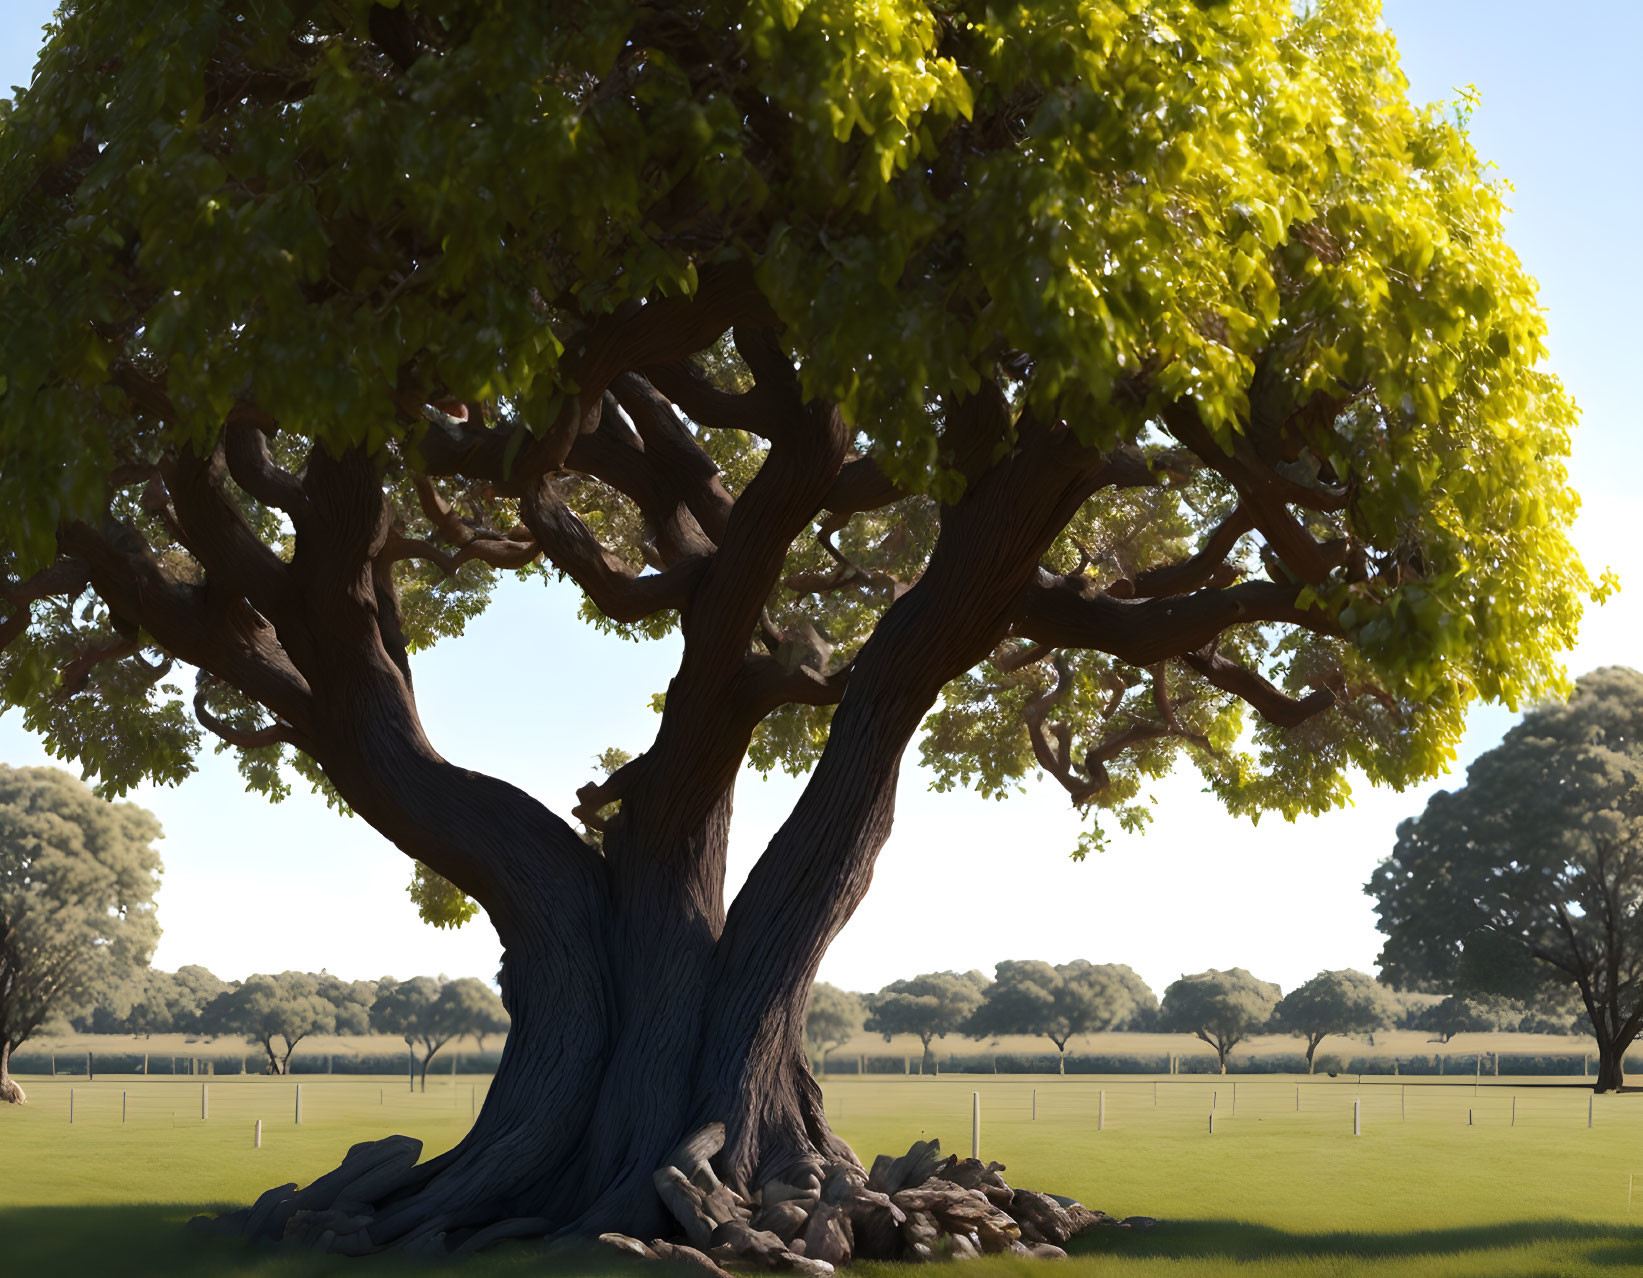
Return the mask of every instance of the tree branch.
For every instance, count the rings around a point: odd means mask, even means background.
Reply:
[[[1326,687],[1317,688],[1301,699],[1289,697],[1256,672],[1216,653],[1212,642],[1203,649],[1183,654],[1181,659],[1213,686],[1238,697],[1249,704],[1268,721],[1282,728],[1292,728],[1328,710],[1337,703],[1336,693]]]
[[[1339,633],[1325,612],[1298,606],[1299,587],[1259,581],[1244,582],[1228,588],[1199,590],[1186,595],[1140,600],[1116,599],[1098,591],[1084,578],[1055,576],[1041,569],[1036,580],[1024,589],[1013,635],[1055,647],[1088,648],[1108,653],[1132,665],[1146,666],[1200,649],[1233,625],[1283,622],[1330,635]]]

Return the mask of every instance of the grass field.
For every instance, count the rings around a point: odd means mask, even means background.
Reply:
[[[1109,1234],[1082,1244],[1069,1264],[986,1260],[963,1267],[964,1274],[1038,1273],[1076,1278],[1184,1278],[1189,1275],[1599,1275],[1643,1265],[1643,1096],[1598,1097],[1587,1128],[1588,1091],[1531,1080],[1487,1080],[1480,1086],[1383,1080],[1302,1080],[1277,1076],[1196,1078],[955,1076],[947,1078],[833,1078],[825,1085],[834,1124],[862,1156],[901,1151],[916,1137],[939,1136],[950,1152],[969,1153],[971,1091],[982,1095],[982,1156],[1005,1162],[1010,1183],[1071,1194],[1114,1215],[1148,1214],[1164,1222],[1150,1234]],[[24,1078],[32,1103],[0,1113],[0,1148],[6,1191],[0,1214],[0,1272],[31,1275],[279,1276],[342,1274],[508,1274],[543,1271],[541,1256],[521,1248],[453,1268],[389,1261],[350,1262],[207,1242],[181,1232],[181,1223],[200,1210],[244,1203],[272,1184],[307,1181],[333,1166],[349,1144],[399,1130],[422,1138],[430,1155],[459,1140],[488,1079],[439,1076],[425,1093],[409,1093],[404,1078],[304,1078],[302,1126],[294,1124],[295,1079],[219,1077],[210,1081],[210,1118],[200,1118],[200,1081],[100,1078],[95,1082]],[[882,1278],[911,1270],[863,1264],[852,1271]],[[252,1123],[264,1119],[264,1147],[252,1149]],[[1354,1100],[1361,1107],[1362,1137],[1352,1135]],[[1101,1092],[1105,1093],[1105,1129],[1098,1131]]]

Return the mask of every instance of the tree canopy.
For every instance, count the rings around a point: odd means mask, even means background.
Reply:
[[[1387,990],[1370,975],[1351,969],[1322,972],[1283,996],[1273,1010],[1271,1025],[1273,1029],[1302,1035],[1306,1042],[1305,1052],[1309,1074],[1313,1071],[1316,1051],[1322,1040],[1332,1034],[1348,1035],[1368,1033],[1393,1023],[1396,1010]]]
[[[1624,667],[1605,667],[1581,678],[1569,702],[1539,705],[1469,767],[1464,788],[1434,794],[1422,814],[1399,825],[1397,845],[1368,884],[1386,938],[1380,960],[1385,977],[1396,984],[1489,993],[1535,1002],[1557,985],[1577,990],[1599,1046],[1598,1089],[1622,1086],[1624,1054],[1643,1026],[1643,791],[1643,674]]]
[[[154,843],[162,833],[153,815],[134,804],[101,801],[70,774],[51,768],[13,768],[0,764],[0,1101],[15,1103],[25,1098],[7,1071],[8,1058],[53,1015],[69,1013],[98,986],[125,984],[145,966],[160,935],[153,900],[162,868]]]
[[[997,965],[994,982],[986,988],[982,1001],[967,1023],[966,1031],[977,1037],[1011,1034],[1041,1035],[1050,1039],[1058,1048],[1058,1068],[1064,1073],[1066,1047],[1073,1036],[1112,1029],[1141,1027],[1157,1009],[1157,999],[1137,974],[1126,965],[1094,964],[1081,960],[1053,966],[1038,960],[1007,960]]]
[[[1245,1038],[1266,1028],[1282,994],[1278,985],[1258,979],[1243,968],[1212,970],[1180,978],[1167,988],[1160,1006],[1159,1026],[1167,1031],[1192,1033],[1216,1051],[1220,1072],[1225,1073],[1228,1054]]]
[[[911,1034],[919,1037],[924,1049],[921,1068],[927,1073],[936,1071],[936,1063],[930,1047],[932,1039],[961,1032],[979,1006],[989,982],[982,972],[973,970],[962,974],[950,971],[924,974],[913,978],[892,982],[867,1000],[866,1030],[884,1035],[886,1040],[896,1034]]]
[[[1466,105],[1414,106],[1373,0],[987,4],[849,0],[335,4],[184,0],[160,8],[68,1],[33,81],[0,122],[0,695],[55,752],[78,759],[106,791],[187,776],[205,733],[234,755],[251,787],[278,797],[298,774],[368,821],[411,857],[424,916],[449,923],[485,907],[508,950],[503,985],[532,1066],[507,1069],[463,1151],[372,1224],[373,1247],[398,1245],[413,1219],[509,1217],[661,1233],[652,1168],[703,1114],[726,1121],[718,1174],[736,1192],[843,1155],[804,1065],[802,1005],[825,951],[861,900],[890,829],[900,760],[917,736],[940,785],[1002,796],[1042,773],[1089,815],[1085,848],[1146,819],[1150,779],[1185,761],[1232,813],[1298,815],[1345,802],[1349,771],[1398,786],[1441,770],[1477,697],[1515,703],[1555,690],[1585,600],[1603,597],[1570,546],[1569,398],[1543,367],[1546,319],[1502,232],[1502,189],[1467,141]],[[571,824],[520,788],[449,762],[424,732],[411,673],[416,654],[461,631],[513,575],[574,582],[590,623],[629,639],[677,632],[682,654],[650,743],[579,790]],[[807,774],[803,795],[731,903],[723,892],[733,787],[743,762]],[[546,685],[601,676],[545,661],[536,635],[493,658]]]

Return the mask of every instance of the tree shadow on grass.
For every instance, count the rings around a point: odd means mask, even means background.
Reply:
[[[700,1278],[701,1271],[650,1262],[629,1262],[605,1249],[545,1258],[539,1245],[507,1245],[479,1257],[439,1264],[393,1256],[352,1259],[209,1238],[183,1228],[192,1215],[229,1209],[199,1204],[0,1208],[0,1273],[50,1277],[85,1274],[105,1278],[338,1278],[425,1278],[460,1274],[462,1278],[551,1273],[556,1278],[606,1278],[618,1274],[639,1278]],[[1072,1245],[1073,1270],[1087,1272],[1091,1261],[1194,1261],[1259,1273],[1262,1262],[1330,1266],[1345,1262],[1385,1262],[1397,1272],[1425,1270],[1431,1262],[1546,1244],[1562,1245],[1591,1267],[1643,1270],[1643,1227],[1548,1219],[1406,1232],[1292,1232],[1244,1222],[1220,1220],[1171,1220],[1146,1233],[1103,1230]],[[1029,1267],[1051,1278],[1064,1271],[1055,1263],[996,1258],[934,1267],[942,1271],[976,1275],[1003,1267],[1015,1272]],[[922,1270],[874,1265],[872,1271],[911,1275]]]
[[[481,1256],[435,1263],[393,1255],[357,1258],[318,1255],[305,1249],[291,1249],[213,1238],[188,1230],[185,1223],[196,1214],[215,1214],[243,1204],[199,1205],[157,1203],[145,1205],[0,1208],[0,1274],[50,1278],[72,1275],[100,1278],[262,1278],[427,1278],[460,1274],[462,1278],[551,1273],[557,1278],[607,1278],[615,1272],[680,1278],[680,1267],[655,1263],[629,1269],[607,1247],[545,1259],[540,1245],[506,1244]]]
[[[1182,1260],[1224,1259],[1245,1264],[1283,1260],[1392,1260],[1458,1255],[1550,1243],[1573,1245],[1590,1264],[1643,1271],[1643,1227],[1561,1219],[1530,1219],[1483,1225],[1381,1232],[1293,1232],[1247,1222],[1220,1220],[1166,1220],[1148,1232],[1100,1230],[1073,1243],[1069,1249],[1074,1256]]]

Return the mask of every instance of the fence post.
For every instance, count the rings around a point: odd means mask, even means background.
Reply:
[[[1511,1122],[1511,1126],[1515,1127],[1515,1120],[1517,1099],[1514,1095],[1512,1099]]]
[[[301,1087],[300,1083],[295,1085],[295,1098],[294,1121],[295,1125],[300,1125],[302,1120]]]
[[[202,1121],[208,1120],[209,1116],[208,1084],[201,1084],[201,1115]]]
[[[94,1070],[93,1053],[89,1050],[86,1057],[88,1082],[94,1081]]]
[[[979,1159],[981,1119],[981,1105],[978,1091],[972,1093],[972,1158]]]
[[[1032,1108],[1031,1113],[1033,1121],[1036,1121],[1036,1088],[1032,1090]]]
[[[1098,1131],[1104,1130],[1105,1100],[1105,1089],[1098,1091]]]
[[[75,1094],[75,1089],[71,1087],[69,1091],[69,1098],[68,1121],[71,1126],[74,1122]]]
[[[1301,1087],[1297,1084],[1295,1091],[1295,1108],[1296,1112],[1300,1112],[1301,1108]]]
[[[1594,1107],[1594,1097],[1588,1097],[1588,1121],[1587,1125],[1589,1130],[1593,1127]]]
[[[1215,1113],[1213,1107],[1208,1116],[1208,1131],[1210,1135],[1214,1135],[1214,1127]]]
[[[127,1122],[127,1115],[128,1093],[122,1091],[122,1116],[121,1121],[123,1125]]]
[[[1354,1136],[1361,1136],[1361,1101],[1355,1098],[1353,1108],[1353,1132]]]
[[[1473,1109],[1469,1107],[1468,1112],[1468,1126],[1474,1125],[1474,1113]]]
[[[261,1148],[262,1144],[262,1119],[255,1120],[254,1133],[254,1148]]]

